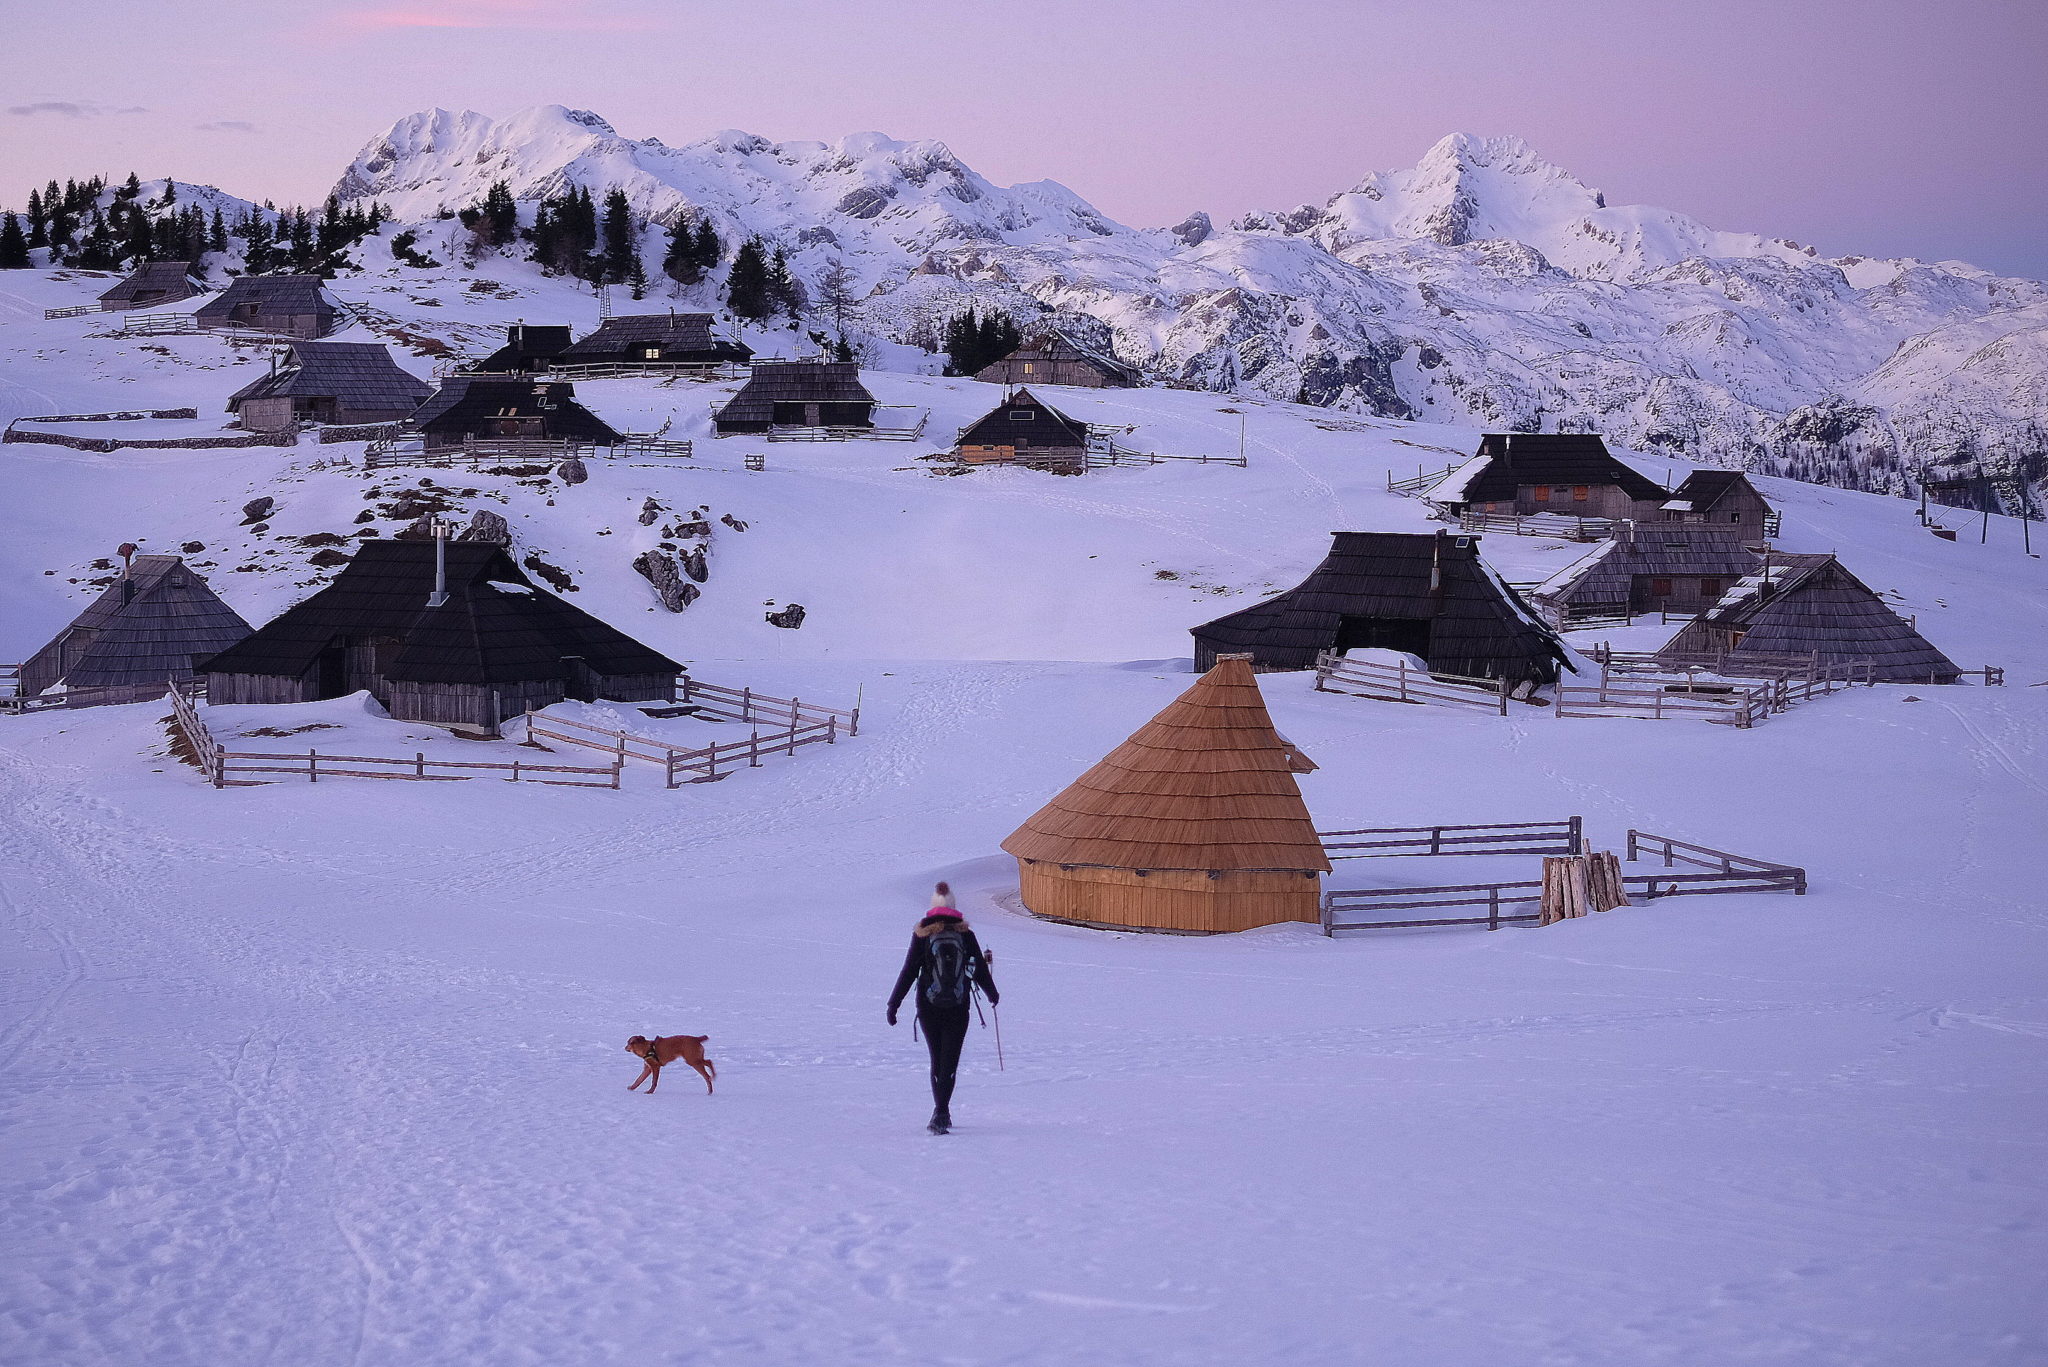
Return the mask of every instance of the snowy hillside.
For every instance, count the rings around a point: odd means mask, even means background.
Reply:
[[[1321,205],[1247,216],[1225,229],[1200,212],[1168,231],[1118,226],[1058,184],[994,187],[943,147],[863,134],[836,143],[784,143],[728,131],[678,148],[620,136],[598,115],[548,105],[499,120],[438,110],[409,116],[366,148],[336,186],[345,198],[381,200],[411,221],[474,204],[500,178],[521,198],[620,185],[653,222],[707,216],[725,235],[761,235],[786,247],[811,282],[842,260],[871,294],[857,316],[874,333],[904,341],[980,297],[1026,316],[1048,309],[1099,322],[1121,355],[1179,383],[1466,427],[1604,431],[1626,442],[1739,465],[1788,449],[1842,470],[1877,459],[2038,469],[2043,406],[2039,365],[1918,364],[1910,381],[1893,374],[1899,358],[1952,348],[1954,332],[2007,335],[2048,295],[2042,282],[1994,277],[1960,263],[1823,257],[1793,242],[1713,229],[1667,209],[1613,205],[1516,138],[1445,137],[1411,170],[1375,173]],[[1815,443],[1816,414],[1849,394],[1872,412],[1851,429]]]
[[[2006,665],[2008,687],[1865,688],[1804,704],[1756,729],[1407,707],[1314,692],[1304,675],[1265,676],[1276,725],[1323,766],[1301,786],[1322,828],[1583,817],[1601,849],[1635,827],[1807,867],[1813,891],[1671,900],[1544,928],[1323,937],[1304,925],[1211,939],[1090,933],[1022,915],[1003,836],[1190,683],[1187,628],[1298,581],[1339,529],[1426,530],[1421,508],[1385,482],[1470,452],[1472,432],[1198,390],[1047,391],[1048,400],[1149,450],[1249,458],[1057,476],[1011,469],[942,475],[929,457],[1001,392],[969,381],[870,371],[879,399],[931,410],[927,441],[802,444],[708,435],[728,383],[582,381],[577,396],[618,427],[696,439],[691,461],[592,462],[589,481],[361,464],[360,444],[210,451],[0,448],[10,495],[0,546],[0,657],[32,651],[91,599],[120,541],[187,555],[234,608],[260,623],[332,574],[318,562],[429,510],[498,512],[576,602],[718,681],[863,708],[861,735],[674,792],[637,766],[620,790],[342,780],[214,790],[169,752],[162,703],[0,718],[0,1229],[0,1360],[93,1367],[634,1362],[1319,1367],[1360,1362],[2032,1367],[2046,1353],[2038,1123],[2048,918],[2039,869],[2048,787],[2048,562],[2023,556],[2015,523],[1941,542],[1899,500],[1765,479],[1792,550],[1833,550],[1964,666]],[[9,414],[196,406],[204,428],[264,359],[215,337],[107,338],[104,318],[41,319],[106,287],[82,273],[13,272],[0,287],[0,398]],[[989,1030],[972,1034],[951,1137],[925,1136],[924,1051],[881,1016],[912,923],[943,876],[997,957],[1004,1068]],[[380,267],[334,287],[415,371],[517,317],[590,323],[595,303],[563,280]],[[388,721],[350,700],[217,714],[237,744],[536,756]],[[630,1094],[629,1034],[708,1033],[717,1095],[678,1069],[655,1098]],[[703,597],[668,613],[632,563],[695,519],[709,524]],[[1585,548],[1488,536],[1483,550],[1512,581],[1542,579]],[[1258,232],[1185,251],[1244,252],[1353,272],[1300,234]],[[1440,859],[1345,863],[1332,887],[1445,882]],[[1449,880],[1532,877],[1527,857],[1458,859]],[[794,631],[764,619],[792,602],[809,612]]]

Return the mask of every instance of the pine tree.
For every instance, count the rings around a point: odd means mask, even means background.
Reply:
[[[47,221],[40,192],[32,188],[29,198],[27,209],[28,225],[27,244],[31,247],[48,246]]]
[[[739,318],[758,323],[773,315],[775,304],[772,296],[768,262],[758,239],[750,238],[739,247],[727,279],[727,304],[732,313]]]
[[[806,301],[803,286],[790,272],[785,252],[777,247],[770,262],[768,274],[770,300],[775,310],[795,318],[805,309]]]
[[[832,315],[835,330],[843,342],[846,311],[856,303],[857,276],[841,259],[836,258],[819,280],[818,304]]]
[[[156,248],[156,238],[151,220],[144,213],[132,212],[126,215],[122,236],[123,240],[121,250],[127,260],[136,263],[153,260]]]
[[[132,171],[120,189],[116,191],[116,202],[131,202],[139,198],[141,187],[138,174]]]
[[[686,286],[695,285],[703,279],[706,269],[699,256],[697,231],[687,218],[679,218],[672,227],[662,263],[663,274],[677,283]]]
[[[27,268],[32,264],[27,237],[16,214],[8,211],[0,221],[0,270],[6,270]]]
[[[635,228],[629,201],[623,189],[613,188],[606,197],[602,231],[603,255],[602,280],[606,283],[623,283],[629,281],[639,267]]]
[[[221,212],[217,206],[213,211],[205,248],[210,251],[225,252],[229,249],[228,232]]]
[[[236,231],[245,241],[245,271],[250,274],[263,274],[271,271],[275,255],[275,237],[270,223],[258,212],[252,211]]]
[[[709,218],[699,221],[695,245],[695,261],[702,270],[707,273],[716,268],[723,256],[723,246]]]
[[[289,243],[289,265],[292,273],[311,273],[315,263],[315,237],[314,226],[310,217],[302,208],[292,213],[286,236]]]
[[[646,297],[647,278],[643,262],[637,253],[631,259],[626,282],[630,288],[631,298],[638,301]]]
[[[162,192],[157,202],[161,207],[169,207],[175,204],[177,199],[175,180],[167,178]]]

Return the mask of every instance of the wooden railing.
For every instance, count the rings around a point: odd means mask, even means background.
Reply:
[[[1382,857],[1513,854],[1577,854],[1583,851],[1583,818],[1575,816],[1562,821],[1550,822],[1473,824],[1317,832],[1319,840],[1330,859]]]
[[[772,425],[766,436],[769,441],[840,441],[875,440],[913,441],[922,437],[929,418],[929,410],[917,409],[916,421],[911,425],[902,427],[866,426],[809,426],[797,424]],[[911,408],[906,405],[875,405],[875,412],[896,408]]]
[[[1398,702],[1477,707],[1506,716],[1512,686],[1505,681],[1444,674],[1409,668],[1403,663],[1391,667],[1374,661],[1354,660],[1333,651],[1319,653],[1316,669],[1315,691],[1340,693]]]
[[[1775,710],[1770,682],[1705,684],[1686,679],[1663,680],[1640,676],[1618,676],[1604,671],[1598,684],[1586,685],[1559,684],[1554,695],[1554,714],[1559,717],[1629,716],[1653,719],[1698,718],[1747,730]]]
[[[689,748],[634,733],[613,730],[562,717],[530,712],[526,715],[527,740],[536,742],[542,738],[613,753],[615,766],[630,759],[662,766],[666,787],[672,790],[686,783],[712,782],[726,777],[737,767],[761,767],[762,758],[778,753],[792,755],[797,748],[816,743],[835,743],[840,733],[855,734],[840,718],[838,709],[818,709],[835,714],[816,721],[803,719],[801,712],[792,712],[790,722],[765,735],[757,726],[746,738]],[[712,715],[708,709],[699,708],[699,715]]]
[[[692,441],[633,436],[606,442],[593,442],[580,439],[464,436],[460,444],[429,448],[424,433],[400,429],[371,440],[365,449],[364,462],[366,470],[401,464],[437,466],[471,465],[487,462],[558,462],[574,459],[626,459],[642,457],[689,460],[694,454]]]
[[[20,673],[22,666],[18,664],[0,664],[0,698],[11,699],[19,696],[21,685]]]
[[[1506,924],[1539,922],[1543,890],[1541,879],[1445,886],[1331,890],[1321,902],[1321,924],[1326,935],[1359,930],[1479,925],[1495,930]],[[1667,869],[1683,865],[1704,872],[1640,873],[1624,875],[1623,887],[1650,900],[1672,896],[1781,891],[1803,896],[1808,889],[1805,870],[1630,829],[1627,835],[1627,857],[1632,863],[1644,856],[1662,858]],[[1388,912],[1438,912],[1484,907],[1482,915],[1385,917]]]
[[[43,316],[46,321],[80,316],[103,311],[103,306],[96,304],[70,306],[44,310]]]
[[[139,684],[91,686],[25,696],[18,694],[19,676],[12,679],[0,678],[0,715],[23,715],[35,712],[138,703],[163,697],[168,685],[162,680]]]
[[[1413,497],[1439,485],[1458,468],[1458,463],[1454,463],[1436,472],[1425,472],[1419,465],[1417,476],[1396,479],[1390,469],[1387,473],[1386,489],[1390,492]]]
[[[1612,520],[1553,513],[1518,514],[1496,513],[1467,510],[1458,515],[1459,530],[1472,533],[1499,532],[1523,536],[1556,537],[1571,541],[1588,542],[1610,539],[1616,526]]]

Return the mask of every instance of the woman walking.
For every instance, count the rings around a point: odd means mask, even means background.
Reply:
[[[909,951],[888,1003],[887,1020],[895,1026],[900,1005],[914,983],[916,987],[915,1013],[930,1053],[932,1090],[935,1108],[927,1130],[936,1136],[950,1132],[950,1105],[959,1059],[968,1027],[972,991],[978,986],[993,1007],[1000,999],[987,960],[975,936],[956,907],[948,884],[937,883],[931,908],[915,928]]]

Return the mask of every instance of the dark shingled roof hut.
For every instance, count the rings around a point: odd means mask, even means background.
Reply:
[[[521,323],[507,326],[507,343],[473,366],[474,370],[487,373],[530,373],[546,369],[553,359],[572,344],[572,329],[565,325],[529,325]]]
[[[1707,469],[1693,471],[1665,498],[1658,521],[1701,525],[1730,531],[1754,541],[1776,530],[1770,506],[1742,471]]]
[[[967,464],[1005,462],[1059,470],[1077,470],[1085,467],[1088,433],[1086,424],[1067,416],[1034,396],[1028,389],[1020,388],[993,410],[962,431],[955,446],[956,455]]]
[[[1876,681],[1945,684],[1957,682],[1962,671],[1832,555],[1772,552],[1758,571],[1744,578],[1707,611],[1686,626],[1658,654],[1675,665],[1703,655],[1719,657],[1725,672],[1738,672],[1746,665],[1776,666],[1789,657],[1817,657],[1823,662],[1871,662]]]
[[[975,373],[975,380],[1008,384],[1033,383],[1085,387],[1124,387],[1136,385],[1142,377],[1136,369],[1102,353],[1082,345],[1061,331],[1050,330],[1028,337],[1015,351]]]
[[[173,555],[145,555],[135,558],[124,577],[109,587],[68,626],[20,667],[20,691],[25,695],[40,694],[59,682],[70,688],[163,684],[195,677],[197,664],[248,636],[252,627],[211,591],[204,578]]]
[[[334,330],[340,314],[321,277],[310,275],[246,275],[235,278],[224,292],[200,307],[194,316],[201,329],[240,328],[314,340]]]
[[[574,440],[598,444],[616,443],[621,434],[574,399],[574,385],[567,381],[468,376],[457,376],[449,379],[406,420],[409,427],[424,432],[429,450],[461,445],[464,437]]]
[[[714,333],[710,313],[673,313],[625,316],[604,320],[597,330],[564,349],[555,359],[562,365],[608,363],[646,368],[703,366],[751,361],[752,349]]]
[[[192,297],[202,292],[204,287],[194,278],[192,262],[149,262],[141,265],[127,277],[99,296],[100,309],[111,311],[156,307]]]
[[[875,399],[860,381],[858,363],[813,361],[755,361],[750,378],[727,404],[713,415],[719,434],[766,432],[779,427],[872,427]]]
[[[276,359],[274,371],[238,390],[226,405],[251,430],[276,430],[300,420],[342,424],[388,422],[406,418],[432,393],[432,386],[399,367],[386,346],[374,343],[303,341],[288,345]]]
[[[1581,517],[1652,520],[1671,495],[1661,486],[1611,454],[1598,434],[1491,433],[1483,436],[1476,456],[1454,470],[1424,497],[1452,511],[1471,509],[1528,514],[1548,512]]]
[[[1746,543],[1738,529],[1655,523],[1626,528],[1579,560],[1558,571],[1532,591],[1531,598],[1556,619],[1621,616],[1660,609],[1696,611],[1712,605],[1740,578],[1756,571],[1764,561],[1761,550]]]
[[[1220,655],[1245,651],[1261,670],[1312,669],[1321,652],[1382,647],[1418,656],[1433,672],[1537,684],[1554,683],[1566,653],[1557,636],[1479,556],[1476,536],[1338,531],[1328,556],[1299,587],[1193,629],[1197,668],[1209,668]]]
[[[679,664],[532,583],[502,546],[481,542],[446,543],[446,602],[428,606],[436,581],[435,540],[364,540],[333,583],[291,608],[244,640],[203,663],[214,703],[273,703],[311,701],[368,689],[396,718],[494,731],[503,720],[565,699],[671,699]]]

